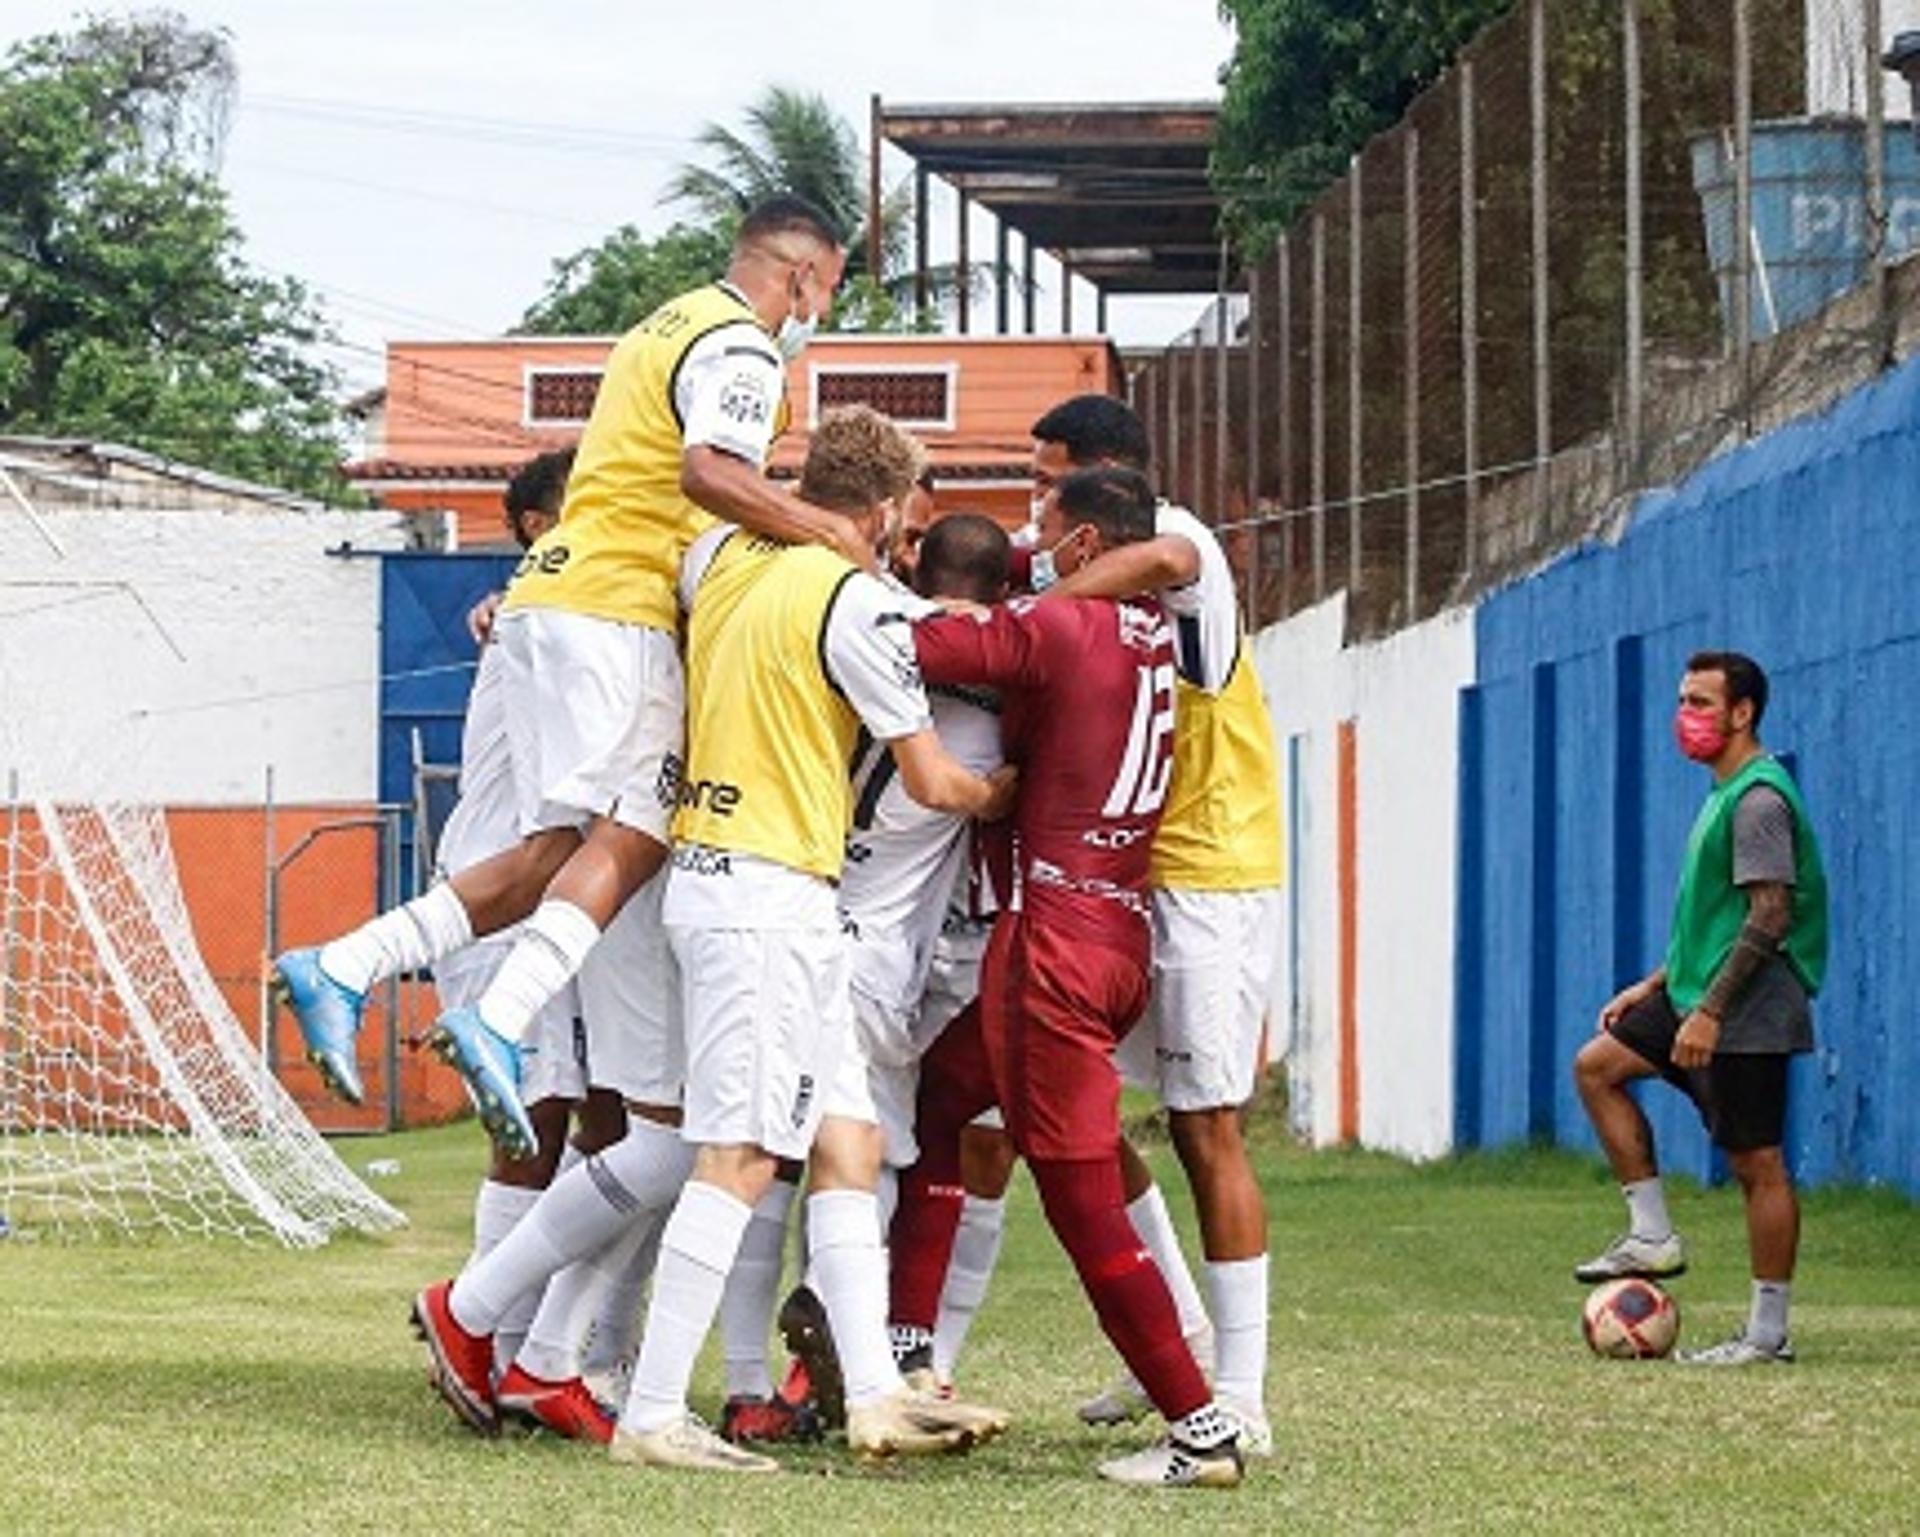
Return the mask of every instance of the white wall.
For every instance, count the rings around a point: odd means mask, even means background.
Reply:
[[[42,518],[68,553],[57,559],[16,504],[0,499],[0,770],[18,767],[24,791],[189,804],[259,804],[266,764],[275,764],[277,800],[363,803],[375,799],[380,561],[326,555],[348,540],[359,550],[402,547],[402,535],[391,513],[42,508]],[[185,654],[176,659],[154,620]]]
[[[1452,1119],[1452,1029],[1457,799],[1458,691],[1475,676],[1471,611],[1452,611],[1377,643],[1344,648],[1344,599],[1337,597],[1257,635],[1253,650],[1284,756],[1289,737],[1299,737],[1297,882],[1288,890],[1301,945],[1296,967],[1284,951],[1274,1018],[1294,1021],[1290,1075],[1298,1129],[1320,1144],[1338,1140],[1340,1125],[1337,732],[1343,718],[1356,720],[1359,1131],[1363,1145],[1429,1157],[1448,1149]]]

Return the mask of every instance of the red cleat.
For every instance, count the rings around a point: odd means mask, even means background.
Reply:
[[[740,1395],[727,1399],[720,1421],[720,1435],[733,1444],[817,1442],[825,1437],[817,1410],[809,1399],[790,1400],[780,1391],[768,1398]]]
[[[500,1411],[520,1417],[563,1438],[611,1444],[616,1420],[597,1402],[578,1375],[560,1383],[536,1377],[513,1364],[495,1388],[494,1397]]]
[[[480,1434],[492,1435],[498,1432],[498,1414],[492,1388],[493,1337],[470,1333],[459,1324],[451,1312],[450,1299],[453,1282],[449,1279],[426,1288],[416,1297],[412,1310],[413,1325],[433,1358],[432,1382],[436,1390],[461,1419]]]

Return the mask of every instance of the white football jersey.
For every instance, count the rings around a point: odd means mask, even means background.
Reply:
[[[1231,567],[1216,534],[1186,508],[1162,501],[1156,507],[1156,535],[1177,534],[1192,543],[1199,554],[1200,570],[1195,580],[1183,586],[1161,590],[1159,596],[1173,624],[1177,667],[1183,680],[1210,693],[1218,693],[1231,678],[1241,642],[1237,597]]]
[[[435,855],[436,868],[442,878],[455,874],[518,843],[517,807],[506,721],[504,667],[498,645],[483,645],[463,725],[459,798],[442,829]]]
[[[926,966],[967,855],[967,818],[921,806],[906,793],[889,747],[862,734],[854,766],[855,809],[838,898],[854,944],[853,984],[873,999],[903,1011],[912,1007],[924,985]],[[998,700],[983,690],[928,687],[936,731],[949,754],[973,772],[985,775],[1003,763]]]

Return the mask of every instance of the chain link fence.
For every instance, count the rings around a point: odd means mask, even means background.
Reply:
[[[1190,331],[1162,351],[1132,358],[1130,394],[1149,425],[1167,491],[1222,529],[1255,627],[1345,588],[1355,630],[1374,633],[1415,621],[1604,528],[1635,489],[1679,478],[1719,449],[1799,413],[1869,377],[1893,358],[1904,284],[1889,284],[1888,266],[1920,244],[1920,159],[1895,34],[1920,22],[1913,0],[1521,0],[1260,255],[1240,270]]]

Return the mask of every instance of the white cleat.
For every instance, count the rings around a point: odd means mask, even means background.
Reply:
[[[1642,1238],[1629,1233],[1620,1236],[1600,1255],[1575,1267],[1574,1276],[1577,1281],[1591,1285],[1618,1278],[1635,1277],[1660,1280],[1678,1276],[1687,1269],[1682,1241],[1676,1232],[1659,1239]]]
[[[1224,1398],[1219,1401],[1220,1407],[1237,1428],[1239,1449],[1245,1458],[1272,1458],[1274,1446],[1271,1424],[1263,1409]]]
[[[1135,1422],[1155,1411],[1152,1402],[1138,1382],[1129,1375],[1121,1378],[1099,1394],[1077,1406],[1079,1420],[1090,1426],[1110,1427]]]
[[[1233,1441],[1205,1451],[1184,1446],[1168,1437],[1145,1449],[1101,1464],[1098,1470],[1101,1477],[1119,1484],[1142,1487],[1192,1487],[1233,1488],[1244,1480],[1244,1462],[1240,1449]]]
[[[1675,1359],[1681,1365],[1709,1367],[1740,1367],[1791,1364],[1796,1358],[1790,1341],[1783,1339],[1776,1345],[1769,1346],[1758,1343],[1741,1334],[1713,1346],[1697,1350],[1679,1352]]]
[[[860,1458],[868,1459],[964,1452],[1005,1432],[1010,1419],[1003,1411],[905,1389],[872,1403],[847,1407],[847,1432],[849,1448]]]
[[[676,1469],[747,1474],[777,1473],[779,1464],[772,1459],[728,1443],[690,1411],[680,1419],[658,1430],[642,1432],[617,1426],[610,1448],[612,1460],[627,1464]]]

